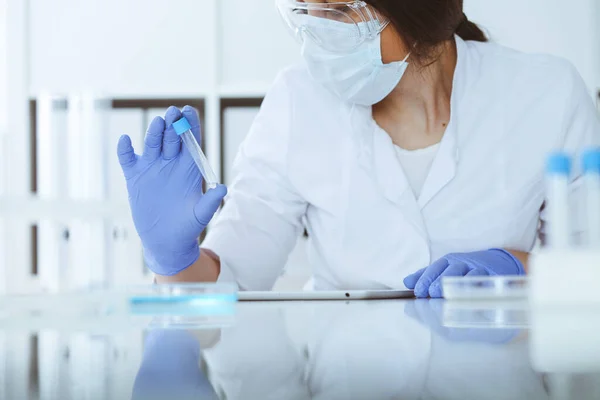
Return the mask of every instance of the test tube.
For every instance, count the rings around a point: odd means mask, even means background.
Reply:
[[[191,130],[191,126],[186,118],[184,117],[173,123],[173,125],[176,133],[181,137],[184,144],[190,153],[206,183],[208,189],[214,189],[219,183],[216,175],[209,163],[199,144],[196,140]]]
[[[586,243],[588,247],[593,248],[600,249],[600,148],[592,149],[585,152],[582,159],[583,167],[585,191],[586,191],[586,220],[588,225],[586,231],[587,238]]]
[[[550,156],[547,163],[547,197],[548,219],[548,232],[547,237],[549,246],[553,248],[564,249],[570,247],[570,225],[569,216],[570,212],[569,201],[569,182],[571,170],[571,160],[569,156],[561,152],[557,152]]]

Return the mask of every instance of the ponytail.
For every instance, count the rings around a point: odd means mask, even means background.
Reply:
[[[470,41],[487,42],[488,40],[486,35],[476,24],[472,22],[467,18],[466,14],[463,13],[463,17],[462,21],[458,26],[455,33],[465,41]]]
[[[463,0],[363,0],[388,19],[395,30],[405,43],[412,44],[411,53],[411,59],[422,65],[426,65],[437,58],[439,54],[439,45],[453,39],[457,35],[466,41],[488,42],[486,35],[476,24],[470,22],[464,13]]]

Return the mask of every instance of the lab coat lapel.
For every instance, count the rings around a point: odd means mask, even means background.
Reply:
[[[418,201],[419,209],[422,210],[432,198],[438,194],[448,183],[452,181],[456,174],[458,158],[458,152],[456,142],[456,137],[453,126],[449,126],[447,132],[445,133],[436,156],[426,179]]]
[[[411,223],[421,236],[425,237],[426,233],[420,208],[406,176],[399,161],[392,141],[389,135],[382,129],[377,126],[373,134],[374,144],[373,159],[375,172],[378,183],[386,198],[397,205],[400,209],[405,219]]]
[[[373,165],[376,179],[380,188],[388,200],[397,204],[400,204],[408,200],[407,195],[412,194],[405,174],[397,157],[392,140],[387,133],[373,123]]]
[[[397,206],[407,221],[414,226],[421,236],[425,237],[426,233],[422,216],[416,199],[396,154],[393,142],[388,134],[376,124],[372,117],[372,111],[369,107],[354,111],[359,111],[358,118],[354,120],[355,127],[359,128],[359,163],[363,169],[372,174],[377,186],[385,198]]]

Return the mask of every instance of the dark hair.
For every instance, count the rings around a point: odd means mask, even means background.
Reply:
[[[365,2],[373,6],[378,12],[387,17],[405,42],[414,44],[412,51],[413,56],[422,60],[435,56],[433,52],[442,42],[452,39],[455,33],[464,40],[471,41],[487,42],[488,39],[483,31],[474,23],[469,21],[463,10],[463,0],[365,0]]]

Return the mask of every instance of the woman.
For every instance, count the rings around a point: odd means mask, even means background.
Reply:
[[[544,162],[548,153],[559,148],[573,154],[600,142],[600,124],[581,78],[569,63],[551,56],[527,55],[487,42],[484,33],[463,14],[463,0],[376,0],[339,2],[276,0],[282,16],[301,41],[304,63],[282,71],[270,90],[235,163],[236,177],[225,205],[199,251],[197,241],[228,191],[222,186],[201,195],[201,178],[170,124],[185,115],[194,125],[194,133],[199,137],[199,120],[193,108],[169,109],[164,119],[156,117],[148,129],[143,156],[136,156],[127,136],[122,137],[117,150],[127,181],[133,217],[145,251],[145,260],[159,282],[234,281],[244,290],[270,290],[303,229],[308,230],[314,289],[377,289],[409,287],[419,297],[441,297],[440,279],[444,276],[521,275],[527,272],[528,253],[534,245],[545,199],[543,187]],[[578,174],[574,175],[572,189],[577,197]]]

